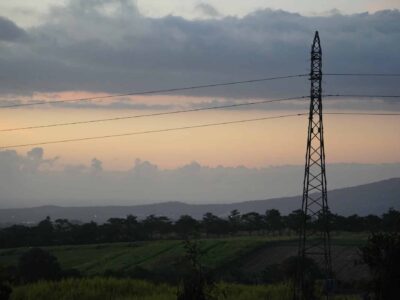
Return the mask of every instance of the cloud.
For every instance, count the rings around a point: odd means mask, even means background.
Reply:
[[[50,166],[46,163],[53,159],[48,159],[41,148],[35,148],[22,155],[18,154],[14,151],[0,151],[0,207],[29,207],[43,205],[83,206],[88,205],[130,205],[171,201],[182,201],[190,203],[228,203],[247,200],[256,200],[301,194],[301,188],[304,166],[286,166],[257,168],[237,167],[209,167],[193,162],[178,168],[165,170],[146,160],[136,159],[131,167],[124,171],[112,171],[104,169],[100,159],[94,158],[86,165],[68,165],[61,169],[59,165]],[[394,177],[400,177],[400,164],[367,165],[363,164],[336,164],[328,166],[329,189],[356,185]]]
[[[44,159],[44,152],[43,148],[36,147],[27,152],[26,157],[20,157],[16,160],[15,157],[16,153],[10,152],[6,152],[5,151],[6,155],[11,155],[13,156],[15,161],[19,162],[20,166],[19,165],[18,170],[22,170],[24,172],[34,173],[38,171],[41,167],[46,166],[52,166],[59,158],[60,157],[56,157],[49,159]]]
[[[0,68],[7,76],[6,83],[0,87],[0,94],[69,91],[74,90],[95,92],[118,93],[168,88],[296,73],[308,73],[310,44],[315,30],[320,30],[324,59],[324,72],[373,72],[396,73],[400,68],[400,12],[396,10],[349,15],[334,14],[326,16],[304,16],[283,11],[261,10],[243,17],[222,17],[217,19],[191,20],[170,16],[159,18],[151,18],[141,15],[134,2],[123,0],[106,1],[102,0],[70,0],[66,5],[53,7],[41,25],[27,30],[28,39],[17,45],[0,46]],[[309,94],[309,83],[307,78],[294,79],[191,91],[185,91],[186,95],[228,98],[270,98]],[[399,94],[398,78],[342,78],[324,77],[324,92],[334,93]]]
[[[216,8],[209,4],[205,3],[198,3],[200,4],[196,5],[195,10],[199,12],[203,15],[207,17],[211,17],[213,18],[220,17],[221,15]]]
[[[91,171],[96,174],[103,171],[102,163],[103,162],[95,158],[93,158],[91,162]]]
[[[5,41],[9,42],[10,41],[14,41],[25,36],[26,34],[24,30],[16,25],[15,23],[8,19],[4,17],[0,16],[0,41]]]

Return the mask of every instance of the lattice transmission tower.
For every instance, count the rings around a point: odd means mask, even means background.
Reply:
[[[316,31],[312,46],[311,57],[311,71],[310,75],[311,87],[308,133],[305,169],[302,204],[302,221],[300,227],[298,255],[298,269],[295,284],[294,299],[299,300],[304,300],[309,297],[310,285],[307,258],[314,259],[324,272],[325,282],[327,286],[331,281],[332,275],[332,269],[330,245],[329,218],[325,161],[324,130],[323,125],[322,98],[322,51],[318,32]],[[325,293],[327,300],[329,297],[329,292],[327,287]]]

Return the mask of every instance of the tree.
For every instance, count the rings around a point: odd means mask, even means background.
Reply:
[[[197,220],[188,215],[182,215],[175,223],[175,229],[177,233],[180,237],[186,238],[197,233],[199,228],[199,224]]]
[[[376,300],[393,300],[398,299],[400,292],[400,235],[397,231],[392,233],[382,233],[372,234],[369,238],[367,244],[363,247],[361,249],[362,260],[368,265],[372,275],[372,284],[375,294]]]
[[[244,229],[248,231],[251,236],[252,232],[261,230],[264,226],[263,220],[262,216],[258,213],[254,212],[249,212],[251,213],[247,213],[241,216],[241,219]]]
[[[163,234],[167,234],[172,232],[172,220],[165,216],[159,216],[161,217],[157,217],[158,231],[158,233],[162,235]]]
[[[154,238],[154,234],[158,231],[159,226],[157,217],[154,215],[152,214],[148,216],[142,221],[143,228],[147,235],[152,239]]]
[[[164,216],[162,216],[158,217],[154,215],[150,215],[142,222],[143,228],[145,231],[150,237],[150,238],[154,238],[155,233],[156,234],[165,234],[171,231],[171,225],[172,223],[170,219]]]
[[[398,211],[392,208],[390,208],[388,212],[384,214],[383,213],[382,220],[383,226],[386,231],[395,231],[399,232],[400,230],[400,211]]]
[[[236,233],[240,230],[241,224],[241,216],[240,212],[236,209],[235,209],[231,211],[229,216],[228,217],[230,229],[231,232],[235,234]]]
[[[215,288],[215,284],[210,275],[205,269],[201,263],[200,259],[203,254],[198,244],[189,240],[184,241],[185,254],[185,258],[184,262],[186,266],[186,273],[182,281],[181,286],[178,291],[177,300],[211,300],[218,299],[213,296]]]
[[[286,226],[297,233],[299,233],[300,229],[301,229],[302,223],[304,219],[304,213],[301,211],[303,210],[296,210],[292,212],[285,218],[286,220]]]
[[[360,232],[364,229],[363,226],[363,220],[359,215],[358,217],[357,213],[346,218],[347,230],[353,232]]]
[[[267,230],[274,232],[278,231],[280,232],[283,228],[283,224],[281,215],[278,209],[270,209],[265,212],[265,218],[266,226]]]
[[[29,227],[21,225],[12,225],[11,227],[5,228],[1,230],[0,240],[0,244],[1,248],[8,248],[26,246],[30,245],[32,241],[32,231]]]
[[[142,240],[146,239],[146,237],[141,225],[138,220],[136,216],[130,215],[129,214],[126,218],[125,224],[126,228],[126,232],[125,234],[128,242],[129,241]]]
[[[99,231],[99,227],[96,222],[91,221],[93,222],[86,223],[80,226],[74,226],[71,234],[72,234],[75,245],[76,244],[93,243],[98,241]],[[111,240],[106,240],[106,238],[103,240],[108,241],[113,241]]]
[[[66,219],[56,219],[54,223],[55,238],[54,240],[56,244],[61,244],[59,245],[73,243],[73,240],[71,234],[73,228],[73,224],[72,224]]]
[[[369,215],[365,217],[364,218],[364,231],[380,231],[382,227],[382,219],[379,217],[375,215]]]
[[[10,277],[7,271],[7,269],[2,266],[0,266],[0,300],[8,300],[11,294],[12,290],[11,286]]]
[[[35,242],[34,240],[35,245],[49,245],[53,244],[54,230],[54,228],[50,217],[48,215],[45,219],[39,222],[35,229],[36,234],[35,237]]]
[[[125,226],[126,228],[126,219],[122,218],[111,218],[107,220],[107,222],[102,227],[104,233],[106,237],[106,241],[119,242],[123,241],[127,241]]]
[[[61,270],[60,266],[56,257],[52,255],[48,252],[40,248],[32,248],[27,252],[21,255],[18,264],[18,271],[21,279],[24,283],[33,282],[40,280],[52,280],[59,279],[61,275]]]
[[[220,235],[221,234],[228,233],[229,228],[229,225],[227,221],[220,218],[211,213],[205,213],[202,220],[202,225],[207,235],[212,234]]]

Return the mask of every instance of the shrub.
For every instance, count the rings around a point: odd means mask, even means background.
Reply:
[[[56,257],[52,255],[48,252],[42,249],[38,248],[32,248],[21,256],[18,263],[18,270],[21,281],[26,283],[29,282],[33,282],[41,280],[55,280],[60,278],[61,274],[61,270],[60,266]]]

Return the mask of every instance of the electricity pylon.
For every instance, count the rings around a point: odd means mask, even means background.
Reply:
[[[322,53],[319,35],[316,31],[312,46],[311,57],[311,71],[310,76],[311,88],[307,146],[302,204],[302,212],[300,228],[298,252],[298,268],[296,276],[294,294],[294,299],[299,300],[305,300],[309,297],[308,292],[313,288],[309,278],[307,258],[311,258],[315,260],[321,268],[324,273],[325,280],[325,291],[326,299],[330,298],[328,286],[330,285],[332,276],[332,268],[330,246],[329,219],[329,213],[327,196],[324,137],[322,105]]]

